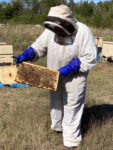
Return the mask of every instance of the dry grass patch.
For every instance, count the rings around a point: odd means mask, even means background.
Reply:
[[[95,36],[102,37],[103,37],[103,40],[106,41],[112,41],[113,43],[113,31],[110,29],[102,29],[92,28],[92,32],[93,32]]]
[[[47,91],[46,90],[42,91],[41,89],[33,88],[12,89],[7,88],[5,89],[1,89],[1,92],[4,93],[1,98],[0,103],[0,146],[3,150],[7,149],[8,150],[17,150],[15,149],[22,150],[28,150],[39,149],[44,145],[48,148],[48,144],[53,145],[52,143],[56,144],[59,139],[57,135],[58,140],[54,138],[56,138],[52,133],[50,129],[50,125],[49,104],[49,96]]]
[[[11,25],[7,24],[2,28],[0,28],[0,41],[4,41],[8,44],[12,44],[14,46],[14,50],[15,54],[19,53],[32,44],[42,32],[43,30],[43,28],[36,27],[35,25]]]

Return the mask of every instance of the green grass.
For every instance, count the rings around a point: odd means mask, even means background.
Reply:
[[[54,135],[50,128],[51,123],[49,105],[49,91],[43,89],[31,87],[29,88],[0,88],[0,150],[64,150],[59,147],[62,145],[62,134]],[[87,88],[86,100],[85,107],[82,120],[82,128],[83,140],[81,144],[76,150],[113,150],[113,64],[98,63],[96,67],[91,70],[88,77]],[[39,35],[37,27],[25,26],[18,25],[15,29],[13,25],[11,28],[8,24],[7,28],[2,30],[0,29],[1,36],[0,39],[6,40],[8,44],[14,44],[14,53],[15,55],[22,52],[22,50],[32,42]],[[34,64],[39,64],[46,67],[46,58],[44,58],[39,60]],[[29,31],[32,36],[27,39],[26,35]],[[19,44],[19,38],[21,41],[21,36],[25,40],[26,44],[22,41]],[[19,36],[17,42],[14,37]],[[37,32],[34,32],[36,28]]]

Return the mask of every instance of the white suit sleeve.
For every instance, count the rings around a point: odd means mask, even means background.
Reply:
[[[38,38],[31,46],[35,51],[37,55],[38,58],[45,56],[47,54],[48,40],[48,30],[44,30],[44,31]]]
[[[81,45],[79,58],[81,62],[80,69],[81,72],[87,72],[93,67],[97,64],[97,48],[94,37],[92,33],[89,28],[86,28],[86,32],[85,30],[84,34],[82,38],[80,36],[81,40],[82,45],[81,43]]]

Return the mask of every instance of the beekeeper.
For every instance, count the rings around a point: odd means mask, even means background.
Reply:
[[[63,134],[63,138],[64,146],[69,147],[75,147],[79,145],[82,139],[81,132],[81,119],[84,107],[85,98],[86,90],[86,83],[89,70],[96,65],[97,61],[97,50],[95,41],[92,33],[88,27],[82,23],[81,23],[75,19],[71,12],[70,8],[65,5],[56,6],[51,8],[46,19],[44,23],[44,27],[46,28],[39,38],[28,48],[20,55],[16,56],[16,63],[20,63],[24,61],[32,60],[35,58],[41,58],[47,54],[47,68],[59,70],[60,78],[57,92],[50,92],[50,99],[51,119],[52,123],[50,128],[55,131],[61,131]]]

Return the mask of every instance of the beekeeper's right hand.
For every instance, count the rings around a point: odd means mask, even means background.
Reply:
[[[26,49],[25,49],[22,54],[18,55],[17,55],[15,60],[16,64],[21,63],[24,61],[31,61],[35,58],[36,54],[35,50],[31,47],[30,47]]]

